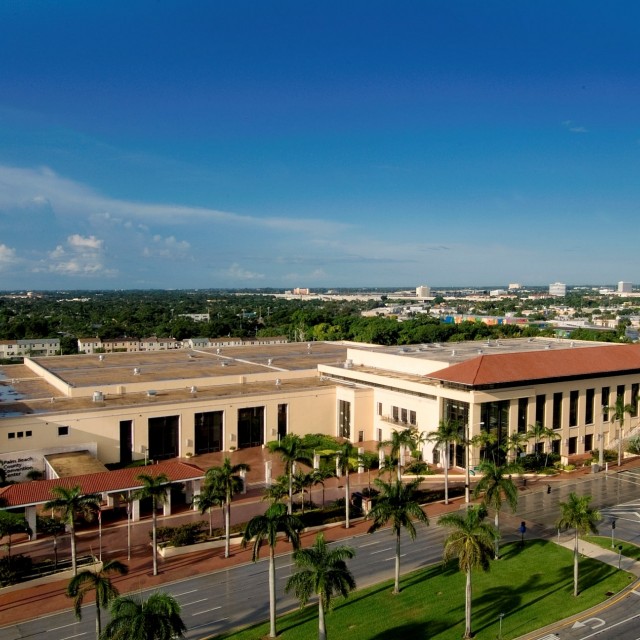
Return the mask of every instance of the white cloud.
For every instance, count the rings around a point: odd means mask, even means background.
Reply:
[[[265,275],[261,273],[252,272],[248,270],[241,267],[238,263],[233,263],[229,268],[224,274],[225,275],[234,280],[260,280],[264,279]]]
[[[49,204],[59,217],[70,216],[79,216],[83,219],[101,216],[105,221],[114,218],[118,220],[137,220],[147,224],[165,224],[214,223],[254,228],[259,227],[294,233],[332,234],[351,228],[349,224],[318,219],[246,216],[211,208],[164,204],[145,203],[116,199],[105,196],[82,184],[59,176],[49,168],[29,169],[0,165],[0,208],[14,211],[34,202]]]
[[[95,249],[97,250],[102,248],[103,242],[95,237],[96,236],[83,237],[78,234],[74,234],[68,238],[68,242],[70,246],[82,249],[82,248]]]
[[[4,244],[0,244],[0,269],[11,264],[15,261],[16,257],[15,249],[9,247]]]

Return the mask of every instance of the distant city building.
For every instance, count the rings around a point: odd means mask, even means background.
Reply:
[[[54,356],[60,351],[60,339],[49,339],[41,338],[39,339],[7,340],[0,340],[0,358],[7,358],[23,356]]]
[[[621,281],[619,282],[618,283],[618,293],[631,293],[633,287],[632,283],[628,282]]]
[[[510,283],[508,286],[509,291],[518,290],[522,288],[522,284],[518,283]]]
[[[208,322],[210,319],[210,314],[208,313],[201,313],[197,314],[196,313],[192,314],[180,314],[180,317],[187,317],[191,319],[195,322]]]
[[[508,292],[503,289],[498,289],[494,290],[491,290],[489,293],[490,297],[497,297],[502,296],[508,294],[506,293]]]
[[[566,296],[566,284],[558,282],[549,285],[549,295],[554,296]]]
[[[308,295],[311,293],[310,292],[309,288],[301,288],[297,287],[293,289],[293,294],[296,295]]]
[[[431,289],[430,287],[425,285],[421,285],[416,288],[416,297],[418,298],[422,298],[431,297]]]

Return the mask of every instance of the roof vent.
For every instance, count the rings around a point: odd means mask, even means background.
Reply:
[[[451,355],[452,356],[456,356],[456,350],[452,350]]]
[[[157,395],[157,391],[152,389],[151,389],[147,391],[147,397],[156,399],[155,398]]]
[[[221,349],[219,348],[216,349],[216,354],[220,355],[219,354],[221,353]]]
[[[226,366],[226,362],[224,361],[222,361],[221,364],[222,367],[225,367]]]
[[[280,387],[281,385],[281,381],[278,377],[275,381],[275,383],[276,387]]]
[[[272,364],[272,358],[269,358],[267,362],[268,366],[271,366]]]
[[[197,387],[195,386],[191,386],[190,389],[190,393],[194,395],[197,393]]]
[[[353,363],[352,359],[346,359],[344,363],[344,368],[347,369],[351,369],[353,365]]]
[[[478,354],[481,355],[483,354],[483,350],[482,349],[478,349]]]
[[[104,361],[104,355],[100,354],[98,358],[100,362]]]
[[[133,369],[133,375],[140,375],[140,368],[137,367]]]
[[[546,350],[550,350],[551,348],[551,344],[547,344],[545,348]]]
[[[93,394],[92,398],[94,403],[99,402],[103,402],[104,398],[104,395],[102,391],[94,391]]]

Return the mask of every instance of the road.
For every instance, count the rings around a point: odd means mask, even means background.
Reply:
[[[163,585],[162,590],[175,596],[181,605],[189,639],[200,638],[238,626],[265,620],[268,616],[267,560],[263,560]],[[640,502],[636,500],[640,476],[638,472],[630,471],[621,474],[585,476],[561,485],[550,482],[551,491],[522,492],[517,515],[502,514],[501,529],[506,540],[519,539],[518,526],[521,520],[527,521],[529,535],[553,535],[555,522],[559,515],[558,501],[564,501],[571,491],[593,495],[593,504],[602,509],[605,520],[601,531],[606,535],[610,532],[609,519],[616,514],[616,536],[637,543],[640,535]],[[69,610],[0,628],[0,640],[39,639],[55,640],[90,639],[94,634],[94,604],[89,604],[83,610],[83,620],[77,622]],[[348,544],[356,549],[356,556],[349,564],[360,588],[393,577],[395,555],[395,542],[390,530],[386,529],[371,535],[360,535],[334,544]],[[444,532],[433,524],[429,527],[420,524],[415,542],[403,533],[402,544],[402,573],[438,562],[441,557]],[[598,622],[585,620],[583,627],[563,629],[554,639],[585,640],[597,632],[600,638],[624,638],[625,629],[637,628],[637,616],[631,617],[627,601],[608,608],[604,626],[593,628]],[[284,593],[284,585],[291,572],[292,564],[290,554],[277,557],[278,614],[297,607],[297,602]],[[145,598],[152,591],[141,591],[140,595]],[[601,635],[611,627],[611,635]]]

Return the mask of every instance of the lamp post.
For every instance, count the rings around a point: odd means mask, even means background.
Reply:
[[[471,444],[471,440],[470,427],[468,421],[466,426],[465,447],[465,502],[468,507],[470,500],[470,461],[469,452]],[[480,431],[484,423],[482,420],[479,424]]]
[[[604,419],[604,406],[603,411],[601,417],[599,428],[598,441],[599,439],[599,464],[598,462],[599,469],[597,470],[601,471],[604,465],[604,451],[603,442],[602,423]]]
[[[505,615],[505,613],[500,613],[499,616],[499,630],[498,639],[501,640],[502,640],[502,621]]]

